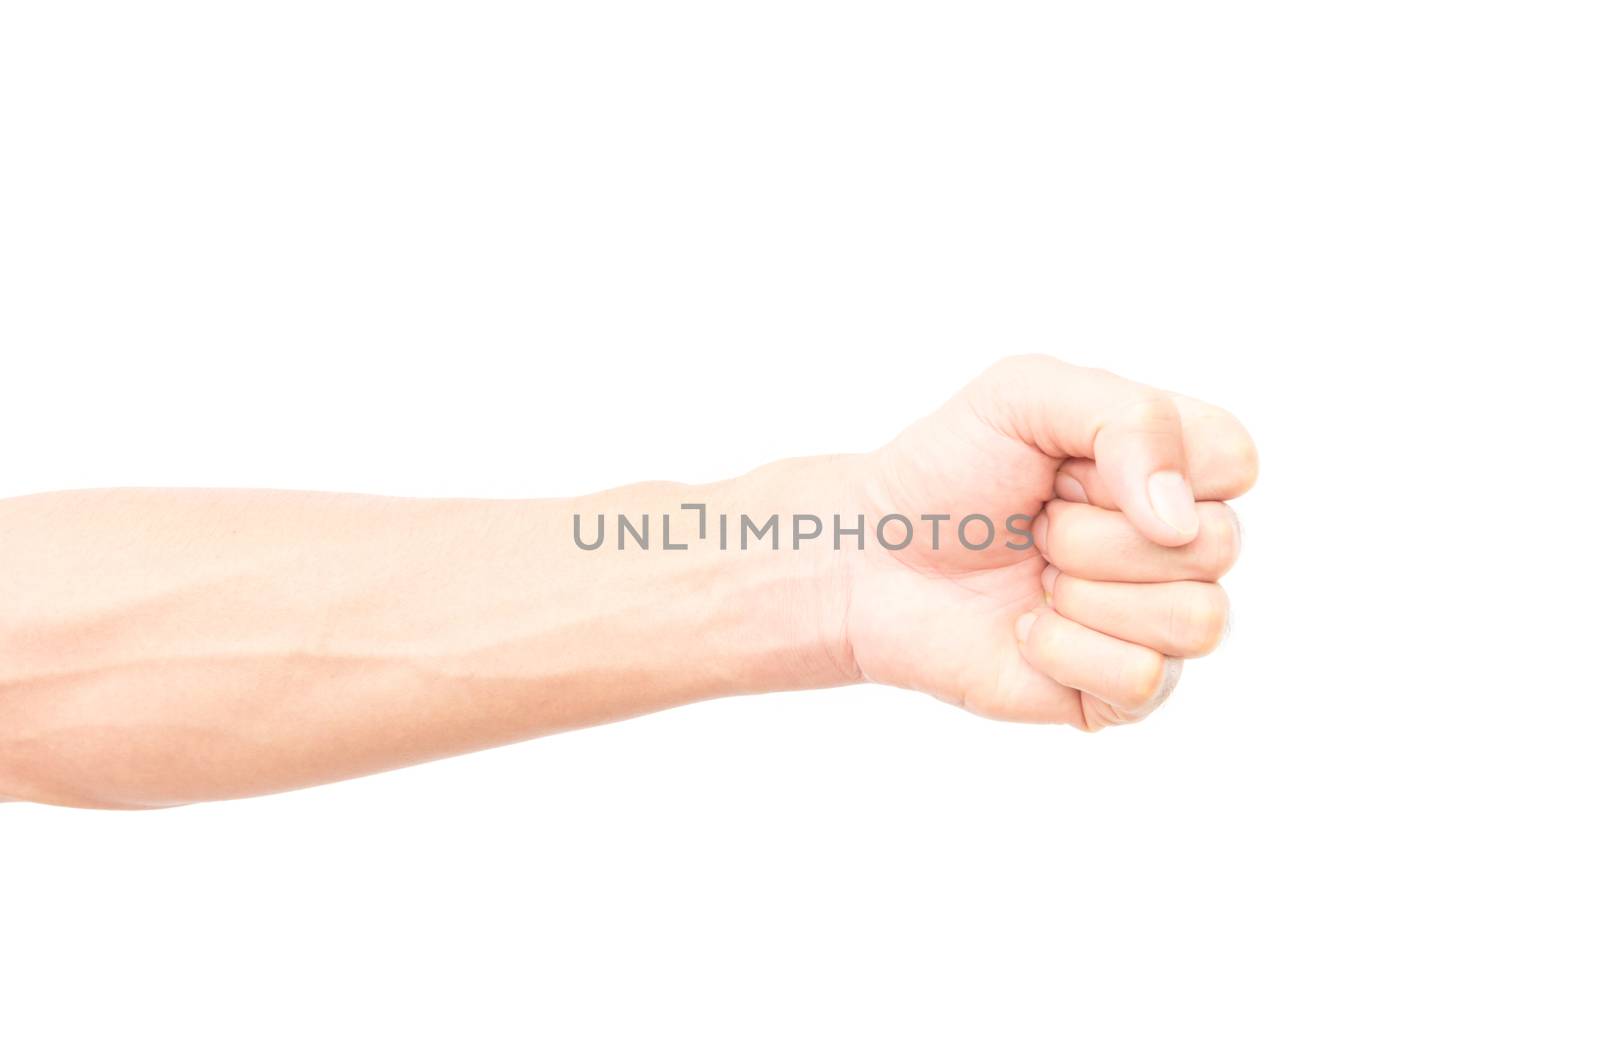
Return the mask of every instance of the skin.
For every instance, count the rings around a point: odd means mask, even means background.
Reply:
[[[119,490],[44,494],[0,502],[0,796],[73,806],[143,808],[270,793],[369,773],[714,697],[870,681],[918,690],[987,717],[1098,728],[1142,719],[1170,693],[1180,661],[1214,648],[1226,623],[1226,597],[1216,583],[1238,555],[1238,522],[1224,502],[1245,492],[1257,475],[1254,445],[1226,411],[1103,373],[1029,356],[1001,362],[878,452],[782,461],[715,485],[646,483],[584,498],[519,501],[423,500],[280,492]],[[692,537],[695,517],[680,506],[700,502],[716,513],[866,516],[867,545],[834,551],[828,537],[797,549],[660,548],[579,550],[572,540],[573,515],[592,526],[601,514],[672,515],[675,540]],[[1019,513],[1033,526],[1034,546],[972,550],[954,543],[955,519],[980,512],[1000,526]],[[918,523],[913,544],[895,552],[875,544],[870,525],[894,512]],[[934,549],[922,513],[953,513]]]

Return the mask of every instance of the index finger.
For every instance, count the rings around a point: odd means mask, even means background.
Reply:
[[[1229,501],[1246,493],[1256,482],[1259,468],[1256,448],[1248,432],[1232,414],[1216,406],[1184,396],[1172,395],[1170,400],[1178,409],[1187,457],[1189,477],[1198,501]],[[1091,458],[1068,458],[1063,464],[1056,483],[1056,495],[1070,501],[1086,501],[1103,508],[1120,509],[1113,493]]]

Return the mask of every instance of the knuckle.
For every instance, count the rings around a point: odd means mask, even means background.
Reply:
[[[1223,503],[1205,503],[1202,508],[1205,512],[1201,539],[1199,545],[1199,562],[1201,570],[1211,579],[1219,578],[1233,567],[1238,558],[1241,542],[1239,523],[1233,511]]]
[[[1259,474],[1259,459],[1256,447],[1248,435],[1241,434],[1229,445],[1225,456],[1227,469],[1228,492],[1232,495],[1240,495],[1250,490],[1256,484]]]
[[[1125,672],[1127,697],[1136,706],[1143,706],[1156,700],[1166,682],[1167,668],[1166,656],[1149,649],[1141,649],[1136,658],[1130,658]]]
[[[1175,403],[1168,396],[1152,391],[1128,403],[1118,415],[1123,426],[1131,430],[1142,433],[1163,432],[1181,428],[1181,419]]]
[[[1173,605],[1170,633],[1171,639],[1177,649],[1190,656],[1201,656],[1213,651],[1221,641],[1227,624],[1228,604],[1226,594],[1220,587],[1209,585],[1189,592]]]

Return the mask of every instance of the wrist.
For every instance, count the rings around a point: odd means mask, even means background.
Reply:
[[[851,534],[864,507],[858,496],[862,455],[832,455],[792,459],[768,464],[723,485],[717,500],[730,521],[727,557],[761,583],[767,599],[754,605],[759,618],[772,624],[784,646],[774,657],[774,674],[788,688],[811,688],[862,681],[847,632],[858,535]],[[741,547],[740,520],[745,515],[758,524],[777,514],[779,525],[777,549],[764,539],[745,550]],[[819,532],[818,536],[796,539],[799,532]]]

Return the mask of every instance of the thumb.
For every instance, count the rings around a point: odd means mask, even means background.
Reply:
[[[1199,524],[1192,487],[1188,476],[1181,424],[1176,406],[1166,395],[1152,392],[1114,409],[1102,423],[1094,441],[1094,461],[1118,506],[1143,535],[1163,545],[1182,545],[1197,537]]]
[[[1176,404],[1166,393],[1101,370],[1076,367],[1043,355],[1003,360],[978,380],[973,394],[986,420],[1007,425],[1015,436],[1051,456],[1092,458],[1115,503],[1142,535],[1162,545],[1179,546],[1195,539],[1200,525],[1188,473],[1181,417]]]

